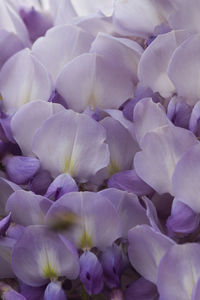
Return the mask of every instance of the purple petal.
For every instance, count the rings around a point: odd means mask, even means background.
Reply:
[[[133,139],[131,135],[126,128],[125,128],[121,125],[119,121],[115,120],[110,117],[106,117],[99,123],[106,129],[107,137],[106,141],[109,147],[110,155],[110,163],[108,167],[109,172],[111,175],[120,171],[129,169],[132,167],[133,159],[133,158],[135,154],[139,149],[138,145],[137,144]]]
[[[12,119],[11,124],[12,133],[14,138],[22,151],[24,155],[33,156],[32,147],[33,139],[36,132],[48,118],[57,113],[65,110],[63,106],[56,104],[43,101],[35,101],[23,105],[15,114]]]
[[[146,280],[142,277],[140,278],[132,284],[131,285],[126,291],[125,299],[127,300],[131,300],[135,299],[140,300],[157,300],[158,298],[158,293],[155,285],[151,282],[147,280]]]
[[[14,246],[12,254],[12,268],[18,278],[26,284],[34,287],[41,286],[49,282],[50,278],[56,278],[61,276],[65,276],[70,279],[76,279],[79,273],[79,267],[78,256],[76,251],[69,242],[62,237],[45,229],[45,227],[35,225],[33,226],[28,226],[21,237]]]
[[[24,231],[24,229],[25,227],[21,225],[16,224],[11,226],[8,229],[7,233],[7,237],[17,240],[20,238]]]
[[[190,32],[199,32],[199,20],[198,11],[200,7],[199,2],[195,0],[191,0],[189,7],[187,1],[177,1],[178,5],[170,15],[168,20],[169,22],[170,27],[174,29],[185,29]]]
[[[103,252],[101,256],[100,261],[102,265],[103,268],[104,278],[106,285],[111,289],[116,288],[120,286],[120,279],[122,271],[123,266],[122,255],[121,249],[115,244],[112,245],[112,246],[106,249]]]
[[[7,292],[4,292],[3,295],[3,299],[6,300],[26,300],[26,298],[22,295],[15,291],[15,290],[12,289]]]
[[[199,70],[200,62],[199,56],[200,46],[200,39],[199,35],[193,35],[184,41],[176,50],[173,55],[169,64],[168,73],[169,76],[174,85],[179,96],[183,97],[189,105],[194,105],[198,101],[200,97],[200,93],[198,87],[199,86],[198,79]],[[192,57],[192,59],[188,59],[188,57]],[[187,82],[187,84],[184,83]]]
[[[30,39],[33,43],[38,37],[43,36],[48,29],[53,25],[52,22],[50,15],[42,13],[41,13],[38,11],[33,7],[29,10],[27,10],[22,8],[19,13],[27,29],[28,29]]]
[[[63,97],[70,108],[78,112],[82,112],[89,106],[94,109],[96,107],[101,109],[112,108],[119,108],[121,104],[133,96],[133,88],[134,88],[132,80],[127,72],[121,69],[121,67],[113,63],[113,61],[107,59],[103,56],[95,53],[91,53],[87,54],[83,54],[75,58],[64,67],[57,80],[56,88],[59,93]],[[80,89],[76,89],[78,85]],[[112,85],[109,83],[112,82]]]
[[[159,232],[163,232],[163,230],[159,220],[158,217],[157,213],[156,208],[151,200],[144,196],[143,198],[142,196],[142,200],[144,201],[146,208],[146,214],[153,229]]]
[[[111,61],[115,62],[116,64],[116,60],[121,67],[121,70],[123,70],[130,74],[130,75],[132,79],[135,84],[138,82],[137,73],[138,64],[143,50],[141,46],[135,42],[131,40],[123,38],[119,38],[103,33],[99,33],[96,38],[92,44],[90,51],[92,53],[97,53],[104,56]]]
[[[168,219],[167,222],[167,227],[169,232],[180,233],[186,233],[184,234],[190,233],[196,230],[199,224],[200,220],[200,216],[193,211],[189,206],[180,201],[176,200],[176,198],[175,198],[173,203],[171,215]]]
[[[183,155],[181,159],[178,163],[175,170],[173,177],[173,192],[176,198],[180,200],[191,208],[195,213],[200,213],[200,207],[199,203],[200,191],[199,181],[200,171],[199,165],[200,155],[200,145],[199,143],[193,146]]]
[[[167,113],[168,118],[172,121],[174,125],[184,128],[188,128],[189,126],[189,122],[192,110],[192,107],[187,104],[183,99],[175,96],[174,98],[173,96],[169,103]],[[195,133],[193,130],[192,131]]]
[[[188,243],[183,245],[175,245],[170,248],[161,261],[158,272],[158,280],[157,284],[159,293],[161,298],[167,300],[181,300],[187,300],[192,298],[192,293],[197,282],[200,276],[200,259],[199,261],[200,253],[200,245],[192,243]]]
[[[6,31],[5,29],[1,28],[0,31],[0,46],[1,50],[0,65],[0,69],[1,69],[4,63],[13,55],[24,48],[24,46],[22,42],[19,37],[15,34],[11,32]]]
[[[64,25],[60,26],[57,26],[48,31],[45,37],[39,39],[33,44],[32,51],[44,65],[52,76],[54,82],[55,82],[59,74],[62,70],[64,66],[68,63],[74,58],[82,54],[83,53],[88,52],[93,39],[91,35],[85,31],[76,26],[72,25]],[[48,51],[48,55],[46,54]]]
[[[125,118],[122,111],[117,109],[105,109],[104,111],[110,116],[114,119],[120,122],[121,124],[122,125],[127,129],[133,138],[135,140],[136,140],[135,133],[135,125],[130,121]]]
[[[49,172],[45,170],[39,170],[32,180],[29,183],[29,187],[31,191],[35,193],[40,195],[44,195],[46,192],[53,179]]]
[[[149,87],[155,92],[159,92],[163,97],[168,97],[173,95],[175,88],[167,73],[168,66],[172,55],[177,46],[181,44],[190,34],[190,33],[182,31],[172,31],[166,34],[158,35],[157,37],[146,49],[143,54],[139,63],[138,76],[142,85]],[[159,54],[162,53],[162,55]]]
[[[63,234],[79,248],[85,249],[89,249],[93,247],[97,247],[101,249],[104,249],[112,244],[115,240],[121,236],[121,225],[120,218],[115,207],[113,205],[106,197],[98,193],[86,192],[73,192],[64,195],[54,203],[48,212],[46,218],[47,225],[54,229],[64,230]],[[104,216],[104,219],[102,223],[102,216]]]
[[[164,235],[154,230],[150,226],[144,225],[139,225],[129,231],[128,240],[129,238],[129,244],[128,251],[129,259],[132,265],[145,279],[150,281],[156,284],[157,280],[157,276],[158,268],[160,261],[167,251],[175,242]]]
[[[104,284],[103,277],[103,270],[101,265],[96,255],[89,251],[85,251],[80,257],[80,279],[83,284],[85,289],[89,295],[94,295],[100,293],[103,288]]]
[[[157,103],[153,102],[151,98],[147,98],[140,100],[136,105],[134,111],[134,116],[135,130],[138,143],[141,144],[142,139],[147,133],[152,131],[162,126],[166,125],[170,125],[171,123],[168,119],[164,110],[164,107],[159,103]]]
[[[42,64],[32,54],[30,50],[26,48],[14,55],[5,63],[0,72],[0,84],[1,94],[3,98],[3,107],[6,112],[10,114],[16,112],[18,108],[28,102],[40,99],[44,101],[48,101],[52,91],[52,85],[48,74],[46,70]],[[20,77],[19,75],[19,69],[24,69]]]
[[[52,197],[53,194],[55,199],[56,200],[57,200],[62,196],[67,193],[72,192],[78,191],[78,187],[76,183],[72,177],[67,174],[62,174],[55,178],[55,179],[50,185],[45,195],[46,198]]]
[[[53,202],[46,198],[39,195],[35,195],[34,193],[21,190],[22,191],[17,191],[15,192],[8,198],[6,206],[6,210],[7,212],[11,212],[12,216],[12,220],[16,223],[23,226],[43,224],[45,215]]]
[[[32,157],[16,156],[6,156],[8,157],[4,158],[3,163],[4,165],[9,178],[11,180],[17,184],[24,184],[28,182],[31,178],[33,178],[39,169],[40,165],[40,163],[38,159]]]
[[[198,101],[193,108],[190,119],[189,124],[189,128],[192,132],[198,136],[200,135],[200,101]]]
[[[166,13],[164,8],[160,5],[162,8],[162,14],[159,10],[159,6],[150,1],[143,1],[137,0],[126,2],[119,0],[115,2],[115,6],[113,18],[114,25],[119,33],[128,36],[137,36],[145,38],[153,34],[154,30],[156,26],[161,24],[165,20],[164,16]],[[141,13],[143,17],[141,19]]]
[[[128,230],[136,226],[136,225],[145,224],[149,224],[149,221],[146,215],[146,211],[145,210],[140,203],[136,195],[115,189],[111,188],[112,189],[106,189],[98,193],[108,199],[109,199],[114,206],[116,208],[121,220],[122,226],[122,235],[123,237],[127,237]]]
[[[128,120],[133,121],[133,115],[134,109],[137,103],[138,102],[142,99],[145,98],[154,96],[153,95],[153,91],[149,88],[139,87],[138,86],[136,90],[136,94],[135,98],[131,99],[125,103],[127,104],[124,105],[123,112],[124,115]]]
[[[67,300],[66,294],[65,293],[61,286],[58,282],[51,282],[51,284],[50,282],[46,288],[44,295],[44,300]]]
[[[194,287],[192,295],[192,300],[198,300],[200,296],[200,280],[199,278],[195,286]]]
[[[115,173],[108,181],[108,187],[110,188],[114,188],[129,192],[130,193],[136,194],[138,196],[147,195],[151,193],[153,191],[151,187],[146,184],[142,179],[138,177],[135,171],[136,170],[126,170],[128,171],[124,171],[117,173]]]
[[[30,46],[30,42],[28,37],[28,33],[24,24],[17,12],[16,13],[15,9],[10,2],[5,1],[1,1],[0,4],[0,27],[3,28],[9,32],[13,32],[16,33],[16,34],[22,42],[24,46]]]
[[[55,115],[47,120],[37,132],[34,139],[33,146],[33,151],[40,159],[42,167],[50,172],[55,177],[63,173],[69,174],[73,177],[85,181],[91,176],[96,174],[96,172],[108,165],[109,159],[109,154],[108,147],[105,143],[106,133],[102,126],[85,114],[79,114],[70,110],[66,110]],[[66,130],[67,127],[70,130]],[[48,150],[48,156],[47,153],[47,148]]]
[[[28,299],[26,300],[44,300],[44,296],[45,286],[41,287],[32,287],[25,284],[21,282],[20,283],[20,290],[22,295]]]
[[[194,135],[188,130],[170,125],[160,127],[153,131],[147,133],[142,140],[141,144],[142,152],[139,152],[135,155],[134,162],[135,169],[138,176],[152,187],[160,194],[167,193],[167,192],[172,193],[172,178],[176,165],[180,159],[183,154],[193,145],[197,144],[197,141]]]

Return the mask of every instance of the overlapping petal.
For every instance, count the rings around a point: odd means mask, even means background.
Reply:
[[[66,110],[55,115],[47,120],[39,130],[35,136],[33,144],[33,151],[39,158],[44,169],[49,170],[54,177],[62,173],[67,173],[76,178],[82,181],[86,181],[90,176],[95,175],[97,171],[107,166],[109,161],[109,155],[108,146],[105,144],[106,134],[102,126],[85,114],[79,114],[70,110]]]
[[[51,94],[52,90],[52,86],[50,78],[48,73],[44,67],[32,54],[30,50],[26,48],[13,56],[6,62],[0,72],[0,91],[3,98],[3,108],[7,113],[11,114],[18,110],[21,106],[28,102],[36,100],[40,100],[47,101]],[[43,88],[45,85],[45,89]]]
[[[42,226],[28,226],[21,237],[15,245],[12,254],[12,267],[17,277],[21,279],[25,283],[31,286],[36,286],[34,287],[45,285],[51,279],[61,276],[65,276],[70,279],[75,279],[79,273],[79,263],[77,253],[70,243],[64,238],[54,233],[47,230]],[[23,268],[21,267],[23,262]]]
[[[61,95],[65,100],[68,106],[72,109],[78,112],[81,112],[90,105],[92,109],[96,107],[101,109],[112,108],[118,108],[129,98],[133,96],[134,92],[134,85],[132,80],[127,72],[122,70],[120,66],[114,65],[112,61],[109,62],[104,56],[93,53],[83,54],[75,58],[65,66],[59,76],[56,84],[56,88]]]
[[[137,174],[160,194],[165,193],[172,193],[172,177],[176,166],[178,162],[184,153],[193,145],[197,144],[197,141],[195,137],[190,131],[177,127],[171,125],[168,125],[157,128],[156,130],[147,133],[142,140],[141,144],[142,152],[139,152],[135,155],[134,164]]]
[[[47,32],[45,36],[39,39],[34,43],[32,47],[32,51],[45,66],[51,75],[54,82],[55,82],[59,74],[65,65],[75,57],[85,52],[88,52],[92,41],[93,40],[92,36],[88,33],[81,29],[76,26],[68,25],[58,26],[54,27]],[[48,55],[45,54],[48,52]]]

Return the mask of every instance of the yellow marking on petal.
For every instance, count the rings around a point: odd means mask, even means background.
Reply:
[[[113,160],[110,160],[109,168],[108,166],[110,176],[111,176],[116,173],[120,172],[120,168],[119,168],[117,163]]]
[[[69,158],[67,158],[65,162],[64,171],[64,173],[67,173],[71,175],[72,176],[73,176],[74,170],[74,163],[71,157]]]
[[[48,259],[47,258],[47,263],[43,269],[44,277],[51,279],[57,278],[58,276],[55,271],[51,266]]]
[[[49,249],[47,250],[45,246],[40,254],[39,260],[40,262],[41,268],[43,275],[45,278],[54,279],[58,277],[56,270],[55,272],[56,264],[54,251],[53,253],[51,249]],[[54,268],[52,265],[50,261],[52,261],[54,264]],[[49,258],[50,256],[50,260]]]
[[[97,104],[97,99],[96,95],[94,91],[92,91],[89,96],[88,99],[88,106],[90,106],[91,110],[94,110]]]
[[[0,93],[0,101],[4,100],[3,99],[2,95]]]
[[[92,239],[90,235],[88,235],[88,232],[87,234],[85,227],[83,233],[84,234],[82,234],[80,243],[80,247],[84,250],[88,250],[92,248]]]
[[[12,289],[11,286],[6,283],[2,282],[0,282],[0,293],[6,293],[10,291]],[[3,298],[4,300],[4,295]]]

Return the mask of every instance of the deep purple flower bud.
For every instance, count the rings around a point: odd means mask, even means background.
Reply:
[[[188,129],[189,123],[189,122],[192,110],[192,107],[185,102],[182,98],[178,97],[173,97],[170,101],[168,106],[167,115],[170,120],[177,126]]]
[[[10,225],[11,221],[11,213],[9,213],[9,215],[4,218],[0,221],[0,236],[4,234],[5,234],[5,233]]]
[[[169,233],[180,233],[187,234],[192,232],[197,229],[200,220],[200,216],[192,210],[189,206],[184,203],[180,201],[175,201],[173,205],[171,215],[168,219],[167,222],[167,226]]]
[[[58,176],[55,179],[50,185],[45,195],[45,197],[50,197],[54,195],[55,200],[59,199],[62,196],[67,193],[76,191],[77,193],[78,191],[78,187],[75,181],[70,175],[66,174],[62,174]]]
[[[52,21],[50,16],[46,14],[36,11],[34,7],[33,7],[29,10],[21,9],[19,13],[28,30],[30,39],[33,42],[39,37],[44,35],[47,30],[53,26]]]
[[[104,274],[104,278],[105,282],[110,289],[115,288],[120,286],[120,277],[122,269],[122,254],[120,249],[116,244],[112,244],[114,245],[106,249],[103,253],[101,257],[101,262],[103,269]]]
[[[26,299],[25,297],[14,290],[12,289],[11,288],[8,292],[4,292],[3,295],[3,299],[6,300],[26,300]]]
[[[4,165],[9,178],[14,182],[18,184],[24,184],[28,182],[36,173],[40,167],[40,163],[38,159],[32,157],[16,156],[8,156],[4,158],[3,163]]]
[[[62,285],[58,282],[52,282],[50,283],[49,283],[45,291],[44,298],[44,300],[67,300],[66,294],[65,293],[61,286]]]
[[[80,279],[83,284],[86,291],[89,295],[94,295],[100,293],[103,288],[104,283],[103,280],[103,270],[101,265],[96,255],[89,251],[86,251],[81,255],[80,260]]]
[[[198,101],[195,105],[192,111],[189,124],[189,128],[192,132],[198,136],[200,135],[200,101]]]

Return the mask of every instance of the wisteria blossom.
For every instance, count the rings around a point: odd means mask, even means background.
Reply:
[[[200,300],[200,74],[200,0],[0,0],[0,238],[0,299],[5,300]]]

